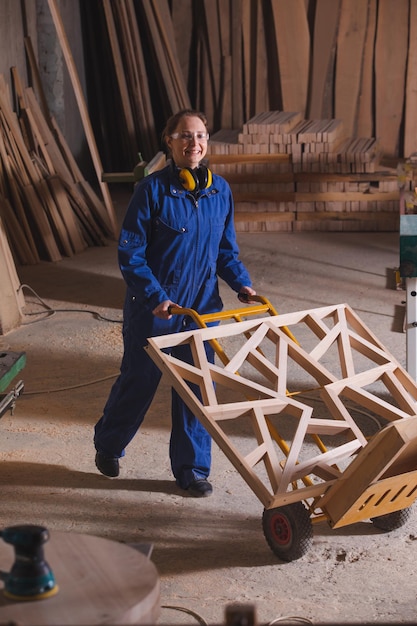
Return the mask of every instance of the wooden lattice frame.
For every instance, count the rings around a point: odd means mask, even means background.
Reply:
[[[270,508],[301,500],[308,501],[320,512],[320,499],[343,474],[338,464],[349,464],[368,442],[352,415],[347,400],[389,422],[416,416],[417,386],[415,382],[347,304],[340,304],[275,316],[258,318],[149,339],[148,351],[151,357],[204,426],[266,508]],[[325,418],[316,418],[312,407],[299,391],[291,390],[291,364],[314,381],[316,390],[329,413]],[[250,420],[257,444],[242,454],[220,425],[225,420],[237,420],[243,418]],[[228,343],[228,362],[211,364],[207,360],[203,342],[214,340],[221,344]],[[294,419],[295,431],[291,442],[286,442],[272,421],[273,414],[279,423],[284,416]],[[169,351],[180,344],[190,344],[195,363],[191,365],[172,357]],[[225,388],[240,398],[236,401],[221,401],[218,390]],[[322,444],[322,436],[335,437],[336,443],[329,449]],[[201,401],[191,390],[188,383],[195,383],[201,391]],[[256,374],[256,380],[248,378],[243,370],[249,366]],[[376,384],[382,385],[386,398],[371,388]],[[273,348],[272,359],[265,355],[265,344]],[[306,345],[299,341],[305,330],[309,333]],[[317,444],[317,451],[306,445],[312,438]],[[347,440],[341,443],[337,440],[343,434]]]

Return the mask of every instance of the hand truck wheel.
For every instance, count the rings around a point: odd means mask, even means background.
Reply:
[[[264,510],[262,521],[264,534],[268,544],[273,552],[282,560],[287,562],[295,560],[301,557],[310,549],[313,539],[313,533],[310,515],[306,508],[302,502],[297,502],[285,506]]]
[[[403,509],[382,515],[377,517],[371,518],[371,521],[376,528],[380,530],[388,532],[399,528],[403,526],[407,521],[410,517],[411,513],[411,507]]]

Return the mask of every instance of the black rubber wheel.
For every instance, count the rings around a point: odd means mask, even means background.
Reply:
[[[399,528],[403,526],[407,521],[410,517],[411,513],[411,507],[410,507],[396,511],[380,516],[370,519],[374,526],[380,530],[388,532]]]
[[[287,562],[295,560],[301,557],[310,549],[313,539],[313,535],[312,524],[309,513],[301,501],[291,504],[276,508],[264,510],[262,521],[264,534],[268,544],[273,552],[282,560]]]

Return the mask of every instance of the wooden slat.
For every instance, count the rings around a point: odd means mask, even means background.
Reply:
[[[134,116],[137,133],[142,143],[140,150],[149,158],[157,149],[154,117],[151,100],[147,73],[133,0],[113,0],[112,5],[119,32],[119,44],[123,54],[124,68],[127,78],[132,105],[132,112]]]
[[[148,0],[142,0],[141,7],[144,12],[151,35],[160,73],[162,78],[162,84],[165,89],[172,112],[184,108],[190,108],[190,101],[184,85],[182,73],[179,69],[173,50],[169,48],[169,37],[165,26],[162,20],[158,5],[154,5]]]
[[[308,110],[308,116],[312,118],[331,117],[333,113],[333,82],[337,32],[340,12],[341,0],[317,0],[314,21],[314,33],[312,47],[311,87]]]
[[[377,32],[375,46],[375,113],[376,135],[380,143],[383,154],[388,157],[397,157],[399,148],[401,118],[404,104],[406,64],[408,41],[409,0],[379,0],[378,7]]]
[[[0,218],[0,259],[1,281],[2,296],[0,300],[0,335],[8,332],[19,326],[21,322],[21,309],[24,304],[23,293],[19,290],[20,282],[18,277],[1,216]]]
[[[231,47],[232,69],[232,128],[240,128],[243,123],[243,99],[242,76],[242,9],[241,0],[234,0],[230,3],[231,17]]]
[[[124,69],[121,51],[118,38],[111,4],[110,0],[103,0],[103,6],[113,60],[115,68],[115,73],[120,94],[121,105],[126,131],[129,142],[129,147],[133,160],[137,152],[136,137],[136,129],[129,95],[129,91],[126,77],[126,73]]]
[[[363,51],[362,70],[357,114],[356,119],[356,133],[360,136],[370,136],[374,135],[373,98],[374,46],[376,28],[377,0],[368,0],[368,19]]]
[[[326,192],[285,192],[263,191],[256,192],[242,191],[235,191],[234,196],[235,202],[333,202],[364,202],[387,201],[394,201],[398,202],[400,197],[399,191],[367,193],[365,192],[349,192],[345,191],[335,192],[330,191]]]
[[[85,241],[81,235],[74,212],[72,208],[62,182],[60,178],[56,176],[50,176],[47,180],[48,184],[56,205],[61,215],[69,236],[71,244],[71,251],[76,254],[82,252],[87,246]]]
[[[34,245],[34,251],[29,244],[24,230],[23,229],[19,220],[14,212],[9,200],[0,196],[0,216],[3,220],[3,224],[13,253],[13,257],[16,262],[22,265],[35,264],[40,261]]]
[[[367,27],[368,15],[368,2],[364,0],[342,0],[337,41],[336,69],[335,74],[335,118],[343,120],[344,126],[348,135],[351,136],[355,134],[360,82],[362,73],[363,55],[363,49]]]
[[[305,116],[307,105],[307,99],[309,76],[310,37],[305,4],[304,0],[292,0],[288,2],[284,0],[271,0],[271,4],[278,52],[279,73],[282,95],[283,109],[289,111],[301,111]]]
[[[219,124],[220,128],[233,128],[232,119],[232,64],[231,55],[230,32],[231,25],[230,22],[230,15],[229,2],[224,2],[224,0],[216,0],[218,19],[218,27],[220,31],[221,59],[220,71],[222,78],[221,93],[222,95],[220,103],[219,116]]]
[[[25,43],[25,48],[29,63],[31,76],[33,81],[33,88],[35,89],[40,106],[44,117],[48,125],[50,125],[50,113],[39,70],[32,44],[31,38],[27,36],[24,41]]]
[[[54,135],[43,114],[34,92],[32,88],[27,88],[25,93],[30,110],[36,124],[43,138],[44,146],[48,153],[50,160],[53,164],[54,171],[51,174],[56,172],[60,177],[63,180],[70,183],[75,181],[74,180],[72,173],[69,169],[67,164],[59,147],[56,142]],[[52,119],[50,123],[52,124]]]
[[[410,10],[409,27],[406,87],[405,112],[404,123],[404,155],[407,159],[411,154],[417,152],[417,117],[416,113],[417,109],[417,0],[410,0]]]

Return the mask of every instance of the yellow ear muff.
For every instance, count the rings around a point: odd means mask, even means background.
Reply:
[[[183,187],[188,191],[194,191],[197,189],[206,189],[212,185],[212,174],[211,170],[203,166],[201,166],[195,170],[192,170],[188,168],[184,168],[179,171],[179,178]]]
[[[207,177],[206,188],[209,188],[212,184],[212,174],[211,170],[207,168]]]
[[[188,169],[188,168],[180,169],[179,176],[182,186],[189,191],[194,191],[199,183],[198,179],[197,179],[192,170]]]

